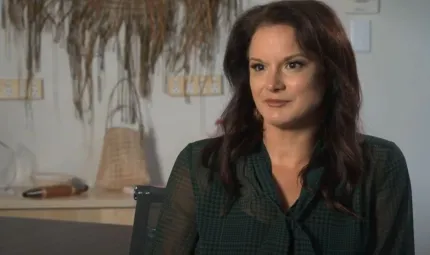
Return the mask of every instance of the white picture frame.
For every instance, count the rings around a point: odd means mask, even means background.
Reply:
[[[351,14],[376,14],[380,12],[380,0],[343,0],[345,4],[345,12]]]

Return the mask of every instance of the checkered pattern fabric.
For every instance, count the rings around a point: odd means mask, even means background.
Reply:
[[[393,142],[365,135],[364,144],[367,173],[363,183],[354,191],[350,206],[358,217],[329,209],[318,192],[311,192],[317,190],[321,176],[327,169],[317,164],[311,164],[311,172],[306,176],[310,189],[303,189],[297,202],[286,212],[280,209],[276,186],[272,177],[270,159],[263,145],[260,150],[238,163],[237,176],[241,184],[241,196],[233,205],[227,214],[222,214],[225,203],[225,193],[219,179],[215,178],[213,182],[208,182],[209,171],[199,165],[201,151],[208,139],[189,144],[178,156],[167,185],[168,195],[162,208],[151,254],[160,255],[200,254],[207,255],[258,255],[269,254],[320,255],[383,254],[414,255],[414,242],[411,186],[406,161],[401,151]]]

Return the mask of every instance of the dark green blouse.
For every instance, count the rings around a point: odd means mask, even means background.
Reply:
[[[371,157],[366,158],[368,174],[366,180],[354,191],[351,207],[359,217],[355,217],[328,208],[322,198],[310,190],[317,190],[324,167],[315,165],[306,177],[310,189],[303,189],[295,205],[286,213],[281,210],[277,190],[272,176],[270,160],[264,146],[240,163],[238,177],[241,184],[241,196],[233,205],[228,214],[222,215],[226,195],[218,178],[209,184],[208,179],[209,171],[199,164],[201,151],[208,139],[189,144],[179,155],[175,163],[167,185],[168,194],[161,212],[151,254],[160,255],[200,254],[205,255],[250,255],[254,254],[335,255],[371,254],[392,255],[414,255],[414,240],[411,186],[406,161],[401,151],[393,142],[365,135],[364,146]]]

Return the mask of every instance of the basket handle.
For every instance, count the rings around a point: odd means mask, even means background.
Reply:
[[[143,119],[140,101],[137,90],[131,81],[127,78],[123,78],[118,81],[115,85],[109,97],[108,103],[108,107],[105,125],[105,130],[109,129],[112,125],[112,120],[115,114],[119,111],[125,109],[129,109],[137,112],[137,116],[138,130],[140,135],[140,139],[143,147],[144,134],[144,130]],[[133,98],[135,102],[137,107],[134,107],[130,105],[120,105],[112,109],[113,100],[116,90],[120,87],[125,85],[129,86],[130,91],[129,92]],[[123,83],[126,82],[126,84]]]

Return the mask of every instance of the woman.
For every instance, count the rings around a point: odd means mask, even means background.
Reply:
[[[167,185],[168,196],[161,211],[152,254],[235,254],[289,254],[302,255],[325,254],[329,255],[374,254],[414,254],[414,242],[411,186],[407,166],[401,150],[392,142],[359,133],[358,124],[361,96],[354,54],[346,34],[333,10],[321,2],[304,0],[300,1],[280,1],[254,7],[245,13],[236,21],[229,38],[224,61],[224,71],[233,89],[233,96],[223,115],[223,135],[216,138],[190,143],[178,156]]]

